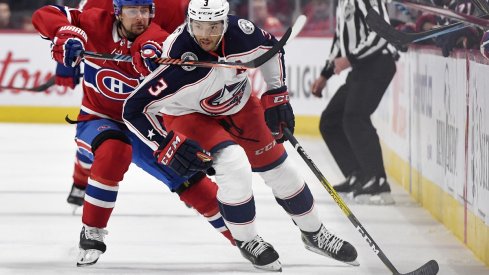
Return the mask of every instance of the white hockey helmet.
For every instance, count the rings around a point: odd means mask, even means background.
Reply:
[[[222,37],[226,31],[228,26],[228,22],[229,4],[227,0],[191,0],[188,7],[187,18],[187,24],[189,33],[195,38],[194,30],[193,32],[191,25],[192,20],[198,21],[209,22],[214,22],[223,21],[223,26],[222,31],[219,35]]]
[[[227,0],[191,0],[188,7],[188,18],[195,20],[202,21],[223,21],[227,22],[227,16],[229,12],[229,4]]]

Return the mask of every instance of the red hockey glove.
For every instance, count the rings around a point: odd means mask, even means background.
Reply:
[[[153,61],[156,58],[160,57],[162,53],[162,49],[160,45],[154,41],[148,41],[143,44],[140,51],[136,51],[133,56],[133,65],[135,70],[142,76],[146,76],[156,69],[159,65]]]
[[[295,117],[291,106],[289,102],[289,96],[285,86],[278,89],[268,91],[262,95],[261,100],[262,105],[265,111],[265,118],[267,126],[268,126],[277,142],[282,143],[287,140],[283,135],[283,127],[287,127],[292,133],[294,132],[295,122]]]
[[[158,161],[159,162],[169,167],[181,177],[187,177],[187,178],[200,171],[206,172],[208,169],[212,170],[213,159],[210,154],[203,149],[194,141],[179,133],[172,131],[170,131],[163,142],[155,152],[154,154]]]
[[[86,33],[81,29],[75,26],[69,25],[60,27],[55,36],[52,43],[51,48],[52,58],[67,67],[75,67],[81,63],[82,57],[82,51],[84,51],[88,39]]]

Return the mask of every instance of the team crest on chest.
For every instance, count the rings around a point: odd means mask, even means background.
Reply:
[[[96,85],[99,91],[105,96],[111,99],[124,101],[135,88],[139,85],[139,81],[136,79],[130,78],[116,71],[108,69],[100,69],[96,74],[95,79]]]
[[[238,24],[241,30],[246,34],[252,34],[254,31],[255,27],[252,22],[249,21],[244,19],[239,19],[238,22]]]
[[[247,79],[242,80],[244,81],[239,82],[229,85],[224,85],[224,87],[212,95],[200,101],[200,105],[202,109],[211,114],[215,115],[219,115],[224,113],[230,110],[239,104],[240,104],[242,98],[246,87]]]
[[[195,53],[191,52],[186,52],[181,56],[181,60],[190,60],[197,61],[198,59],[197,55]],[[197,67],[193,66],[182,66],[182,70],[183,69],[186,71],[191,71],[195,69]]]

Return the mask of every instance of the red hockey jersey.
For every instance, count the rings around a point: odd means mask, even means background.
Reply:
[[[184,22],[186,16],[189,0],[154,0],[155,8],[155,16],[152,21],[157,24],[163,29],[167,31],[168,33],[172,33],[176,28]],[[91,8],[98,8],[113,12],[113,0],[86,0],[81,2],[80,3],[80,9],[87,10]]]
[[[151,40],[162,43],[169,34],[154,23],[132,43],[126,39],[119,36],[117,32],[116,21],[112,12],[96,8],[83,11],[60,6],[45,6],[34,13],[32,19],[34,26],[44,38],[52,40],[60,27],[67,25],[74,25],[82,29],[86,32],[88,39],[86,50],[103,53],[111,53],[131,55],[133,51],[138,50],[144,42]],[[139,73],[134,69],[132,63],[126,62],[119,62],[89,59],[85,59],[84,76],[82,87],[84,92],[80,114],[77,120],[88,120],[95,117],[108,118],[122,122],[121,114],[124,101],[134,89],[138,86],[141,81]]]

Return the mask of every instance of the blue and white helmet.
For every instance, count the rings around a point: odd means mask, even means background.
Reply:
[[[113,0],[114,13],[117,16],[121,15],[123,6],[151,6],[151,9],[150,18],[153,18],[155,14],[155,8],[154,1],[152,0]]]

